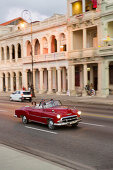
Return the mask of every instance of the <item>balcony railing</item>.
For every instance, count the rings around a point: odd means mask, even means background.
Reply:
[[[34,55],[33,58],[33,62],[43,62],[52,61],[63,60],[67,59],[67,52],[60,52],[58,53],[45,54],[41,55]],[[31,63],[32,61],[32,60],[31,56],[27,56],[23,58],[23,63]]]
[[[99,51],[97,49],[99,48],[85,48],[87,49],[76,50],[70,51],[69,54],[69,58],[71,59],[84,58],[89,57],[93,57],[97,55],[97,51]]]
[[[101,56],[106,56],[113,55],[113,45],[111,46],[106,46],[98,48],[98,55]]]
[[[86,12],[81,15],[80,14],[80,18],[79,15],[75,15],[70,17],[70,19],[69,23],[72,23],[70,24],[74,23],[78,23],[79,20],[85,21],[90,20],[92,20],[93,23],[93,19],[94,19],[100,16],[100,12],[99,12],[92,10],[93,11]]]

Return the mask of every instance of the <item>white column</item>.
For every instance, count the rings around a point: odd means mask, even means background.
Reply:
[[[9,47],[10,59],[10,64],[12,61],[12,46]]]
[[[82,0],[82,10],[84,14],[85,11],[85,0]]]
[[[58,92],[56,93],[60,94],[61,92],[61,68],[59,68],[57,69],[58,75]]]
[[[100,63],[98,63],[98,95],[102,96],[101,95],[101,91],[102,81],[102,64]]]
[[[5,80],[6,92],[8,91],[8,73],[5,73]]]
[[[110,62],[106,61],[102,63],[102,95],[104,96],[108,96],[109,94],[109,63]]]
[[[11,91],[14,91],[13,82],[13,72],[11,72],[10,76],[11,74],[11,82],[10,80],[11,85],[10,88],[11,86]]]
[[[15,45],[15,62],[19,61],[18,60],[18,47],[19,46]]]
[[[84,88],[87,84],[87,64],[84,64]]]
[[[39,72],[40,70],[40,89],[39,93],[42,94],[44,91],[44,87],[43,82],[44,76],[43,75],[44,69],[40,69]]]
[[[57,41],[57,52],[60,52],[60,38],[58,36]]]
[[[28,88],[28,79],[27,74],[28,70],[23,70],[22,81],[22,88],[24,86],[27,90]]]
[[[83,66],[84,70],[83,68],[84,81],[83,85],[84,84],[83,96],[86,96],[87,94],[85,88],[87,84],[87,78],[88,80],[87,71],[87,64],[84,64]]]
[[[57,90],[57,79],[56,76],[57,78],[56,74],[57,70],[56,72],[56,68],[53,68],[53,89],[56,90]]]
[[[69,66],[68,69],[68,89],[69,95],[75,95],[76,94],[75,87],[75,66],[73,65],[71,66]]]
[[[70,1],[67,0],[67,17],[70,17]]]
[[[19,90],[19,72],[16,72],[16,89]]]
[[[50,67],[48,70],[48,94],[51,94],[52,92],[52,69]]]
[[[86,28],[84,28],[83,31],[83,48],[87,48],[87,35]]]
[[[72,80],[72,91],[75,91],[75,66],[73,66],[75,65],[71,66],[72,72],[72,78],[71,76]]]
[[[51,38],[50,37],[47,39],[48,43],[48,54],[52,53],[51,52]]]
[[[62,70],[62,74],[63,80],[62,78],[63,82],[63,92],[66,92],[66,68],[63,68]]]
[[[7,60],[7,55],[6,57],[7,54],[6,49],[8,48],[4,47],[4,60],[6,64]]]

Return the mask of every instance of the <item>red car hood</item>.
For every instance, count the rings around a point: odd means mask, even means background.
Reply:
[[[69,116],[77,114],[77,112],[78,110],[74,108],[76,107],[64,106],[55,106],[57,107],[53,107],[52,110],[53,110],[57,113],[62,115],[63,116]]]

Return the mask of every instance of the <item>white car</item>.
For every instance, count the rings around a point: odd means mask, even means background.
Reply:
[[[10,101],[21,101],[21,102],[25,100],[29,100],[31,103],[32,99],[32,96],[30,92],[31,91],[17,91],[13,92],[10,96]]]

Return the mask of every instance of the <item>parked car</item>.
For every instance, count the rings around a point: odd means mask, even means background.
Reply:
[[[68,125],[77,126],[81,119],[80,114],[81,116],[81,111],[79,111],[74,107],[61,105],[63,104],[58,100],[51,100],[47,101],[43,100],[38,104],[37,105],[35,101],[34,103],[36,104],[33,106],[26,106],[19,109],[15,110],[15,117],[22,118],[22,122],[25,124],[26,124],[31,121],[40,123],[45,124],[47,124],[49,129],[53,129],[56,127],[54,126],[59,126]]]
[[[32,96],[30,92],[31,91],[23,91],[25,90],[19,91],[20,90],[13,92],[10,96],[10,100],[13,101],[21,101],[21,102],[25,100],[27,100],[31,102],[32,100]]]

